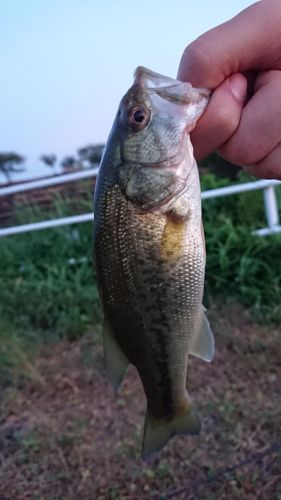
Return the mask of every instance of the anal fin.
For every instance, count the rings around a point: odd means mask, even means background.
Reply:
[[[200,311],[196,330],[192,340],[191,346],[188,353],[210,363],[214,357],[215,349],[215,344],[213,335],[210,326],[209,322],[204,312],[203,305]]]
[[[103,333],[104,355],[106,371],[108,378],[112,385],[116,394],[120,387],[128,369],[129,363],[126,357],[119,346],[113,335],[109,323],[105,318],[104,322]]]

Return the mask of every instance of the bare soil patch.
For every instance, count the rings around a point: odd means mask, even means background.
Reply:
[[[144,464],[139,459],[145,403],[145,399],[136,372],[131,368],[119,396],[115,397],[104,375],[101,341],[94,333],[85,336],[81,341],[70,343],[65,341],[45,348],[35,361],[29,377],[4,390],[0,397],[0,500],[53,500],[152,499],[245,499],[281,499],[281,332],[279,328],[267,328],[253,323],[243,309],[238,306],[225,306],[209,314],[216,340],[216,356],[212,365],[193,358],[190,365],[189,392],[202,421],[202,431],[198,437],[180,436],[174,438],[150,463]]]

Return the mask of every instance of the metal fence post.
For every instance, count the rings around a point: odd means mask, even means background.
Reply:
[[[264,200],[267,223],[269,228],[274,230],[274,227],[279,225],[279,220],[278,207],[276,194],[274,186],[268,186],[270,187],[266,187],[263,191]]]

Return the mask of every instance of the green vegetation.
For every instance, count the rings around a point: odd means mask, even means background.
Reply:
[[[92,224],[86,223],[78,226],[58,228],[15,236],[0,239],[0,287],[1,291],[0,312],[0,376],[14,365],[20,366],[28,361],[22,356],[23,345],[35,348],[40,344],[64,337],[71,340],[77,339],[90,328],[100,329],[101,313],[92,264]],[[235,196],[204,201],[203,210],[207,249],[206,291],[205,302],[208,306],[215,301],[235,301],[248,306],[259,321],[281,321],[281,268],[280,263],[281,237],[277,236],[262,238],[251,235],[252,230],[265,225],[262,198],[262,193],[258,191]],[[29,210],[18,207],[17,222],[40,219],[42,215],[37,207]],[[202,189],[209,189],[228,184],[225,179],[217,179],[212,175],[205,175],[202,180]],[[55,212],[49,216],[65,216],[65,203],[57,201]],[[80,202],[84,212],[92,210],[91,194],[89,189],[89,198]],[[247,181],[244,173],[237,182]]]
[[[74,341],[95,325],[95,329],[99,328],[101,315],[92,262],[92,228],[90,223],[71,227],[67,226],[55,229],[29,233],[0,239],[0,287],[1,291],[0,310],[0,378],[10,367],[22,365],[23,360],[19,360],[24,346],[26,350],[36,350],[42,343],[53,341],[64,337]],[[18,210],[17,222],[43,219],[37,207],[29,210]],[[63,204],[57,203],[56,211],[48,217],[63,215]],[[87,208],[90,210],[90,199]],[[86,204],[83,200],[84,210]]]
[[[214,300],[220,300],[224,302],[232,300],[247,306],[258,321],[280,323],[281,317],[281,267],[280,263],[281,247],[281,235],[262,237],[254,236],[251,232],[266,225],[263,203],[263,195],[261,191],[252,192],[221,198],[206,200],[203,205],[203,215],[206,237],[207,259],[205,295],[205,302],[210,304]],[[212,175],[205,175],[202,180],[202,189],[210,189],[227,185],[227,179],[217,179]],[[245,182],[250,179],[244,174],[240,174],[237,182]],[[279,206],[281,210],[281,189],[277,190]]]

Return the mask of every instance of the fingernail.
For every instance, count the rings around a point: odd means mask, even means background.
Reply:
[[[232,75],[229,81],[229,83],[230,89],[234,97],[239,101],[244,102],[246,98],[247,90],[247,81],[245,77],[243,75],[239,74],[234,74],[236,75]]]

